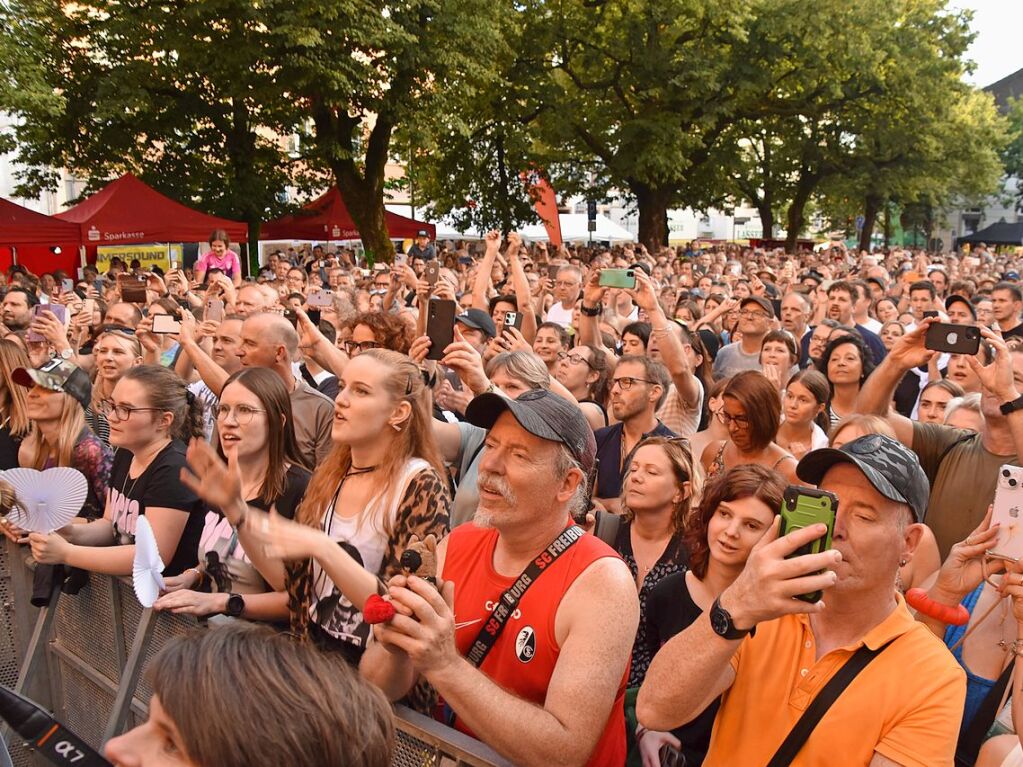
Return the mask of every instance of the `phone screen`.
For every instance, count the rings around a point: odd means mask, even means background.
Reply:
[[[153,332],[157,334],[174,334],[180,332],[180,322],[175,319],[172,315],[166,314],[155,314],[152,316],[153,322]]]
[[[451,300],[434,299],[429,301],[426,332],[432,343],[426,359],[439,360],[443,358],[445,348],[454,341],[454,326],[456,310],[456,303]]]

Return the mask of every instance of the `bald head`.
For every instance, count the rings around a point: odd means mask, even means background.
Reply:
[[[242,325],[240,346],[238,356],[243,367],[289,368],[298,351],[298,334],[287,319],[278,314],[269,312],[254,314],[245,319]]]

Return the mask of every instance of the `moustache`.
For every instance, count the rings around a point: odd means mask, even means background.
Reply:
[[[504,478],[493,473],[480,470],[478,474],[478,487],[486,491],[500,494],[505,500],[511,504],[516,504],[516,498],[514,493]]]

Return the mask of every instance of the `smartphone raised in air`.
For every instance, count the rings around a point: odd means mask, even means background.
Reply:
[[[925,336],[925,349],[955,354],[976,355],[980,347],[981,336],[979,328],[974,326],[945,323],[933,323],[927,329]]]
[[[1023,512],[1023,468],[1007,464],[1000,467],[996,488],[991,523],[999,525],[998,537],[991,549],[987,553],[988,557],[1012,561],[1019,560],[1023,555],[1023,521],[1020,517]]]
[[[428,302],[426,334],[431,340],[431,347],[425,359],[438,360],[444,358],[444,349],[454,341],[454,326],[457,307],[455,301],[443,299],[433,299]]]
[[[795,485],[786,488],[780,513],[782,519],[781,536],[786,535],[794,531],[816,524],[826,524],[827,532],[819,538],[804,545],[792,553],[788,558],[821,553],[831,548],[832,539],[838,506],[838,496],[827,491]],[[797,595],[797,598],[814,604],[821,599],[822,591]]]
[[[636,283],[635,274],[633,269],[603,269],[600,273],[598,284],[602,287],[633,289]]]

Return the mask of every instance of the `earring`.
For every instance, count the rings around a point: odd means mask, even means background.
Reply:
[[[397,423],[392,423],[391,426],[394,430],[399,432],[403,429],[402,428],[401,424]]]
[[[904,567],[907,563],[907,560],[903,559],[901,560],[900,561],[900,567]]]

